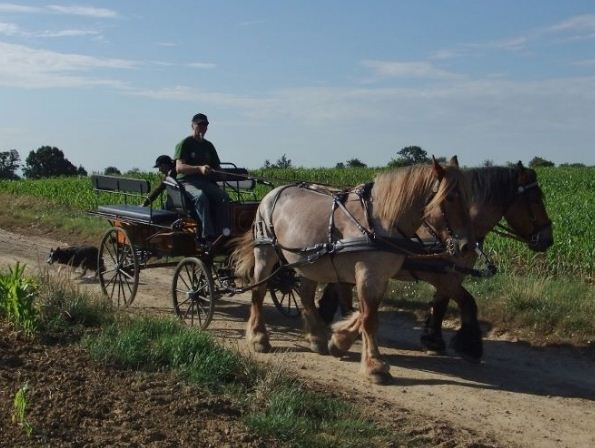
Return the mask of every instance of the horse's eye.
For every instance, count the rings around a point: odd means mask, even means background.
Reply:
[[[451,192],[453,193],[449,193],[446,197],[446,199],[448,202],[452,202],[458,199],[459,195],[459,194],[455,192]]]

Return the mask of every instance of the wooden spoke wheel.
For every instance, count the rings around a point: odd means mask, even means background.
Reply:
[[[297,318],[302,314],[298,303],[299,295],[299,279],[293,270],[287,270],[283,269],[269,282],[269,291],[272,301],[279,312],[285,316],[291,318]]]
[[[124,229],[117,227],[113,227],[104,234],[99,251],[98,272],[102,292],[109,297],[114,305],[118,307],[125,307],[130,305],[133,301],[137,291],[139,280],[139,263],[134,248],[128,235]]]
[[[181,260],[176,268],[173,279],[171,290],[173,305],[175,311],[178,317],[186,323],[192,326],[196,326],[202,329],[206,329],[210,323],[213,317],[215,296],[214,291],[214,284],[210,267],[201,260],[193,257],[189,257]]]

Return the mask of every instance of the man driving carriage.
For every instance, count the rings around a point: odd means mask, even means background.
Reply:
[[[229,196],[217,185],[213,170],[220,170],[220,160],[214,145],[204,138],[209,124],[207,116],[199,112],[192,119],[192,135],[187,137],[176,146],[175,155],[175,168],[177,172],[177,179],[183,186],[202,225],[202,239],[212,240],[221,233],[227,234],[229,230]]]

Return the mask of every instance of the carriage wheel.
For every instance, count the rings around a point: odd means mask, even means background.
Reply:
[[[210,267],[205,264],[202,260],[192,257],[182,259],[176,268],[173,279],[171,291],[173,304],[177,316],[184,321],[192,326],[197,326],[201,329],[206,329],[210,323],[212,319],[214,311],[214,284]]]
[[[298,304],[299,292],[299,279],[293,270],[282,270],[269,282],[269,292],[273,302],[278,311],[285,316],[291,318],[297,318],[302,314]]]
[[[98,272],[102,292],[109,297],[114,305],[118,307],[129,306],[134,299],[137,291],[139,279],[139,265],[137,257],[128,235],[124,229],[117,227],[113,227],[106,232],[101,242],[98,264],[99,267]]]

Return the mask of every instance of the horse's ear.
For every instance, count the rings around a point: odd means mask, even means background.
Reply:
[[[459,168],[459,164],[457,155],[455,155],[450,159],[449,164],[449,165],[453,166],[457,168]]]
[[[521,186],[530,182],[529,175],[529,174],[527,170],[523,165],[521,161],[519,161],[517,165],[518,170],[519,168],[518,178],[518,182]]]
[[[433,166],[433,171],[436,177],[441,180],[444,176],[445,175],[445,171],[443,167],[438,163],[433,155],[432,154]]]

